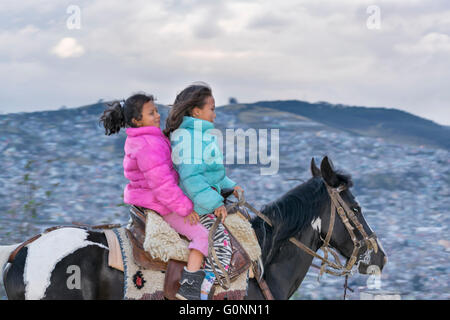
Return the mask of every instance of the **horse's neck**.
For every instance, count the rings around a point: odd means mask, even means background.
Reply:
[[[276,300],[284,300],[289,299],[292,294],[297,290],[308,271],[312,263],[313,257],[302,250],[287,239],[279,251],[273,257],[270,262],[266,264],[265,257],[263,257],[264,269],[264,278],[268,285]],[[263,245],[272,243],[272,232],[271,227],[266,224],[257,224],[255,230],[260,246],[264,250]],[[303,232],[299,240],[314,251],[319,250],[319,237],[318,233],[308,229]]]

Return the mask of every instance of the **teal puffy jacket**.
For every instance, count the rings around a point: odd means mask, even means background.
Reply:
[[[201,215],[213,212],[217,208],[223,205],[224,199],[220,194],[221,190],[225,188],[233,188],[237,184],[225,175],[225,168],[223,164],[223,155],[220,151],[215,136],[208,131],[214,128],[214,124],[208,121],[186,116],[184,116],[183,121],[179,128],[171,134],[172,158],[175,168],[179,174],[179,185],[182,190],[192,201],[194,205],[194,210]]]

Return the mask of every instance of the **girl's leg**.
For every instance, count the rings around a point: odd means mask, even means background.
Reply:
[[[202,224],[198,223],[195,225],[191,225],[189,222],[185,223],[184,218],[175,213],[171,213],[167,215],[161,217],[176,231],[181,234],[187,237],[191,241],[189,245],[190,252],[188,260],[188,265],[187,267],[189,271],[196,271],[201,267],[202,263],[203,257],[208,255],[208,231]]]
[[[194,272],[200,269],[203,263],[203,261],[204,255],[199,251],[195,249],[191,249],[189,252],[188,260],[186,269],[191,272]]]
[[[189,222],[185,223],[184,218],[175,213],[172,213],[162,217],[166,222],[179,233],[185,236],[191,241],[189,245],[190,252],[189,255],[187,268],[184,268],[180,282],[180,287],[176,295],[177,298],[183,300],[197,300],[201,298],[201,293],[200,291],[205,275],[204,271],[200,269],[203,260],[203,256],[208,256],[208,230],[201,224],[191,225]]]

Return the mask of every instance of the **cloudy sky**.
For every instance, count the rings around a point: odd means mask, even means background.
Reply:
[[[76,1],[23,0],[0,2],[0,113],[57,109],[64,105],[72,108],[105,99],[125,98],[138,90],[155,94],[159,103],[169,104],[183,87],[195,81],[206,81],[213,87],[217,105],[226,104],[230,95],[242,102],[296,99],[312,102],[321,101],[361,106],[398,108],[450,126],[450,2],[446,0],[387,0],[383,1],[325,0],[150,0],[136,0],[118,1],[102,0]]]

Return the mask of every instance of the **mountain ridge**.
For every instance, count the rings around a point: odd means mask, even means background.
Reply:
[[[239,104],[248,107],[264,107],[295,114],[305,117],[311,120],[328,126],[337,129],[363,136],[376,137],[384,138],[399,143],[408,143],[418,145],[426,145],[443,148],[449,150],[450,148],[450,126],[446,126],[438,124],[432,121],[395,108],[352,106],[322,102],[311,103],[298,100],[278,100],[274,101],[260,101],[253,103]]]
[[[431,120],[420,117],[399,109],[382,107],[375,107],[353,106],[338,104],[333,104],[323,101],[312,103],[299,100],[275,100],[273,101],[259,101],[252,103],[242,103],[219,106],[218,108],[235,109],[239,112],[248,112],[257,107],[268,108],[297,115],[328,127],[361,136],[383,138],[396,143],[431,146],[450,150],[450,126],[441,125]],[[77,113],[96,114],[100,115],[103,111],[107,102],[99,102],[78,107],[55,110],[29,112],[11,113],[6,115],[16,117],[45,116],[56,121]],[[160,108],[164,108],[163,114],[167,114],[169,107],[157,103]]]

